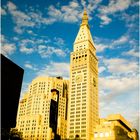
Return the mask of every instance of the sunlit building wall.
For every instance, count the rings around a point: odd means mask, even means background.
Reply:
[[[49,121],[50,105],[50,101],[52,97],[51,93],[51,89],[57,89],[59,92],[59,97],[58,116],[58,125],[57,134],[59,134],[60,135],[62,139],[66,139],[67,135],[67,112],[68,92],[68,80],[64,80],[60,77],[56,78],[48,77],[36,77],[29,86],[28,92],[26,93],[20,101],[18,109],[17,121],[16,128],[23,133],[23,138],[26,140],[47,140],[51,139],[52,135],[52,131],[49,127]]]
[[[98,60],[96,56],[96,49],[93,42],[88,23],[88,18],[86,10],[84,10],[84,13],[82,19],[82,23],[80,27],[79,31],[74,43],[73,52],[71,52],[70,73],[70,89],[69,100],[68,131],[68,139],[72,139],[76,138],[89,140],[93,139],[93,130],[98,123],[99,119],[98,98]]]
[[[100,123],[98,124],[94,130],[94,140],[138,140],[138,134],[136,130],[135,132],[132,128],[131,124],[126,120],[119,114],[111,114],[113,115],[110,115],[106,118],[104,119],[100,119]]]

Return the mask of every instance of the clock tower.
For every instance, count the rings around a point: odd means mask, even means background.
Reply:
[[[96,56],[96,49],[93,42],[88,23],[88,16],[86,10],[84,10],[82,21],[81,25],[73,46],[73,52],[71,52],[70,73],[70,84],[69,105],[68,126],[68,138],[70,139],[74,139],[76,138],[89,140],[93,139],[93,130],[98,122],[99,120],[98,98],[98,60]]]

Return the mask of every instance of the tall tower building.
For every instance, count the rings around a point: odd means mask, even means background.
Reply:
[[[98,122],[99,120],[98,98],[98,60],[96,56],[96,49],[93,42],[88,23],[88,16],[86,10],[84,10],[82,21],[79,31],[74,43],[73,49],[74,49],[72,53],[71,52],[70,73],[70,89],[69,100],[68,131],[68,138],[71,139],[78,138],[82,139],[91,140],[93,137],[93,130]]]
[[[16,127],[19,131],[23,133],[23,136],[24,140],[51,140],[52,130],[49,126],[49,122],[50,118],[49,119],[50,113],[50,102],[53,96],[51,92],[51,89],[57,89],[59,92],[58,115],[57,134],[61,136],[61,139],[66,139],[67,135],[67,112],[68,92],[68,80],[64,80],[60,77],[56,78],[48,77],[36,77],[32,82],[29,86],[29,87],[28,91],[20,101],[18,109],[17,122]]]

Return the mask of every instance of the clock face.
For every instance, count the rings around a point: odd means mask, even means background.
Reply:
[[[76,83],[82,82],[82,75],[77,75],[75,78]]]

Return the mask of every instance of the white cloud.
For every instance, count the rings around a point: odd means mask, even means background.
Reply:
[[[16,51],[16,47],[15,44],[11,43],[9,43],[7,39],[6,39],[4,35],[1,35],[1,53],[7,56],[12,54]]]
[[[8,9],[11,11],[18,9],[17,8],[15,4],[9,1],[7,4]]]
[[[59,47],[64,46],[65,42],[62,38],[56,37],[54,39],[54,42],[55,40],[54,44],[57,44]]]
[[[27,33],[34,36],[37,36],[37,34],[36,34],[31,30],[27,30]]]
[[[96,50],[98,52],[103,52],[106,48],[110,48],[110,46],[108,45],[103,44],[99,43],[100,44],[95,44]]]
[[[40,55],[40,56],[44,58],[45,57],[49,57],[54,54],[58,56],[60,56],[65,57],[66,55],[65,49],[64,51],[61,49],[52,47],[52,46],[39,45],[38,48],[38,52]]]
[[[31,28],[34,27],[39,27],[43,24],[48,25],[58,21],[61,22],[73,23],[81,21],[81,19],[83,12],[83,4],[86,3],[82,1],[80,2],[76,1],[78,0],[72,0],[74,1],[70,1],[67,5],[64,5],[56,4],[56,6],[52,5],[50,5],[47,9],[45,17],[40,11],[33,8],[32,7],[27,10],[23,11],[19,10],[17,6],[14,3],[10,2],[7,3],[7,7],[8,11],[12,16],[13,20],[16,25],[15,29],[14,27],[15,32],[19,33],[20,34],[24,32],[24,28],[27,27]],[[103,0],[97,0],[93,1],[89,0],[87,3],[87,9],[89,16],[89,20],[92,19],[91,14],[99,5],[99,3]],[[109,21],[109,18],[108,19]],[[106,20],[107,22],[107,19]]]
[[[118,0],[113,0],[109,1],[109,2],[108,6],[103,6],[99,9],[101,13],[106,14],[112,14],[116,12],[123,11],[128,8],[131,4],[131,0],[124,0],[126,1]]]
[[[30,54],[34,52],[34,49],[33,48],[29,48],[25,46],[21,46],[20,48],[20,52],[27,54]]]
[[[95,44],[95,47],[97,52],[101,52],[105,50],[107,47],[106,45],[102,44]]]
[[[140,112],[136,112],[132,111],[132,113],[127,112],[131,115],[129,116],[128,117],[131,122],[132,126],[132,127],[137,129],[139,132],[139,127],[140,123],[139,125],[140,116]]]
[[[59,8],[52,6],[54,5],[49,6],[48,11],[49,19],[55,19],[55,21],[60,21],[64,22],[73,23],[81,21],[82,11],[81,13],[82,9],[82,6],[80,5],[79,4],[77,1],[72,1],[67,4],[69,5],[64,5]]]
[[[81,11],[82,8],[77,1],[72,1],[67,4],[69,5],[65,5],[58,8],[51,5],[48,7],[48,11],[46,12],[48,15],[48,17],[43,17],[43,15],[40,11],[33,9],[35,8],[28,9],[28,12],[24,12],[20,10],[18,10],[18,8],[14,3],[10,2],[7,3],[7,7],[8,11],[12,16],[13,20],[16,25],[15,29],[14,27],[15,32],[19,33],[20,34],[24,32],[24,28],[27,27],[35,27],[36,24],[36,27],[40,27],[43,24],[47,24],[45,25],[51,24],[57,21],[67,22],[71,23],[78,22],[79,20],[81,21],[82,12]]]
[[[128,43],[129,39],[129,37],[125,35],[122,36],[116,40],[113,41],[112,45],[121,45],[125,43]]]
[[[137,62],[124,59],[118,58],[113,58],[111,59],[104,59],[103,61],[104,63],[107,67],[110,73],[111,72],[113,74],[118,75],[122,74],[126,74],[126,75],[131,73],[131,74],[133,73],[134,74],[138,72],[138,64]]]
[[[139,18],[139,17],[138,13],[132,15],[125,13],[123,13],[121,19],[125,20],[129,25],[130,23],[135,21],[135,20]]]
[[[106,25],[110,23],[112,20],[112,19],[105,15],[100,15],[98,16],[102,21],[101,25],[102,23],[102,25]]]
[[[138,117],[139,101],[139,88],[138,77],[122,77],[118,78],[114,77],[109,77],[103,78],[99,79],[100,89],[99,93],[100,97],[99,96],[100,104],[99,102],[100,107],[100,111],[101,117],[105,117],[110,114],[120,114],[133,124],[133,128],[134,127],[138,129]],[[129,109],[128,107],[129,105]]]
[[[107,69],[103,66],[100,66],[99,69],[99,73],[101,73],[105,71]]]
[[[49,18],[48,19],[55,21],[53,22],[59,21],[71,23],[73,23],[81,21],[81,19],[83,12],[84,6],[88,7],[87,8],[88,13],[89,17],[89,19],[91,19],[93,18],[89,15],[94,12],[94,8],[95,10],[99,5],[99,3],[103,0],[97,0],[91,1],[93,0],[88,0],[87,2],[83,0],[81,0],[79,3],[77,0],[73,0],[68,3],[68,5],[64,5],[60,7],[60,5],[58,8],[54,6],[53,5],[49,6],[48,11]]]
[[[9,1],[7,4],[7,7],[9,12],[12,16],[14,23],[15,21],[16,27],[13,29],[18,33],[22,33],[23,31],[22,32],[22,27],[26,27],[24,26],[29,27],[33,27],[35,24],[32,20],[30,16],[29,16],[25,13],[19,10],[17,10],[17,8],[15,4]]]
[[[53,55],[64,57],[66,56],[69,51],[67,47],[63,48],[65,44],[63,39],[58,37],[55,37],[55,38],[51,40],[50,40],[46,35],[44,40],[44,38],[40,38],[36,39],[37,38],[33,37],[30,39],[21,39],[20,42],[18,40],[17,46],[19,46],[19,50],[21,53],[30,54],[35,53],[39,54],[42,58],[51,57]],[[19,39],[15,37],[13,39],[16,41]],[[56,46],[57,43],[57,47],[52,47],[55,46]],[[52,43],[51,44],[51,45],[48,44]]]
[[[15,32],[16,32],[20,34],[24,32],[24,27],[35,27],[36,24],[36,27],[40,27],[41,24],[51,24],[56,21],[54,20],[56,19],[49,18],[45,18],[43,17],[41,12],[37,10],[36,12],[33,8],[34,11],[33,12],[29,10],[28,13],[18,10],[17,6],[13,3],[12,2],[8,2],[7,4],[7,8],[9,12],[12,16],[13,20],[16,25],[15,29],[14,27]]]
[[[34,44],[35,43],[34,40],[28,39],[25,39],[21,40],[21,45],[25,46],[24,45],[26,46],[28,44]]]
[[[130,60],[123,59],[119,58],[113,58],[109,59],[105,59],[103,60],[104,66],[103,64],[100,68],[99,66],[99,71],[105,71],[110,72],[110,76],[106,75],[108,76],[100,77],[99,80],[99,85],[100,93],[99,91],[101,98],[100,96],[101,101],[108,101],[113,99],[118,96],[125,94],[132,93],[130,92],[138,93],[139,82],[138,79],[138,69],[139,67],[137,62]]]
[[[81,3],[84,8],[86,5],[86,1],[85,0],[81,0]]]
[[[14,29],[15,32],[19,34],[22,34],[24,32],[24,28],[23,30],[20,26],[15,26]]]
[[[0,8],[0,15],[6,15],[7,14],[5,10],[5,8],[4,10],[1,6]]]
[[[50,7],[49,5],[48,11],[48,15],[55,18],[61,17],[61,13],[62,14],[60,10],[56,9],[52,4]]]
[[[59,49],[52,48],[55,49],[53,51],[56,55],[60,56],[64,56],[62,57],[66,56],[66,54],[63,50]]]
[[[121,53],[124,55],[130,56],[139,57],[139,51],[137,51],[133,49],[130,50],[126,52]]]
[[[138,113],[138,109],[139,99],[138,100],[139,92],[139,86],[138,69],[139,67],[138,62],[132,59],[116,58],[107,59],[103,58],[101,62],[102,66],[99,67],[99,72],[101,71],[109,73],[109,76],[108,74],[101,77],[99,77],[99,89],[100,111],[101,117],[107,117],[107,115],[112,114],[120,114],[133,124],[133,128],[134,127],[138,128],[138,117],[136,114]],[[125,39],[121,39],[125,41],[116,42],[118,43],[122,44],[121,43],[126,41]],[[133,115],[130,114],[135,114]]]
[[[128,31],[131,35],[132,32],[132,35],[134,31],[136,33],[140,31],[138,30],[139,26],[139,14],[137,13],[133,14],[129,14],[125,12],[126,13],[124,13],[120,16],[118,17],[122,20],[125,21],[125,25],[128,29]]]
[[[87,9],[89,12],[90,13],[95,11],[95,10],[99,5],[102,1],[103,0],[93,0],[95,1],[91,0],[88,0]]]
[[[113,13],[120,12],[126,10],[130,5],[131,7],[131,0],[124,0],[126,1],[118,0],[111,0],[107,6],[100,6],[99,11],[98,9],[99,13],[98,17],[102,20],[101,25],[105,25],[109,24],[112,20],[107,16],[111,15],[115,14]]]
[[[129,93],[130,92],[132,92],[137,91],[138,93],[138,77],[134,76],[135,77],[126,77],[118,78],[114,76],[114,77],[99,78],[100,88],[100,90],[108,91],[103,97],[103,94],[101,98],[103,99],[107,99],[109,100],[115,97],[116,96]]]
[[[6,44],[2,44],[1,48],[2,54],[7,55],[5,56],[13,54],[15,52],[16,48],[14,44],[4,43]]]
[[[112,40],[110,40],[103,38],[95,37],[93,38],[94,40],[95,47],[97,52],[103,52],[105,49],[113,47],[111,45]]]
[[[47,75],[48,76],[62,76],[63,78],[67,78],[68,80],[69,76],[69,72],[70,66],[69,68],[69,63],[63,63],[51,62],[51,63],[45,66],[40,70],[37,72],[38,77],[39,76],[43,76]]]
[[[46,48],[47,50],[47,46],[41,45],[39,45],[38,48],[38,53],[39,53],[41,57],[48,57],[52,55],[52,54],[49,49],[47,52]]]
[[[127,35],[123,35],[118,38],[113,40],[100,38],[96,37],[94,38],[95,46],[97,52],[102,52],[106,49],[108,48],[109,49],[114,49],[117,47],[115,46],[123,45],[127,43],[128,46],[128,42],[132,45],[136,44],[135,43],[135,41],[133,40],[128,39],[131,38]]]
[[[121,114],[132,126],[132,127],[137,129],[138,131],[139,127],[138,128],[139,124],[139,120],[138,103],[138,94],[135,94],[133,91],[133,94],[127,93],[126,93],[125,97],[123,94],[124,99],[118,100],[112,98],[111,100],[104,100],[100,102],[100,116],[101,118],[106,117],[110,114]]]
[[[81,21],[82,12],[81,14],[80,10],[81,12],[81,8],[78,3],[74,2],[70,2],[68,6],[62,6],[61,8],[62,14],[63,12],[62,19],[65,23],[66,22],[71,22],[69,23],[78,22],[80,20]]]
[[[25,62],[24,66],[26,66],[24,67],[35,71],[38,70],[37,67],[29,62]]]

